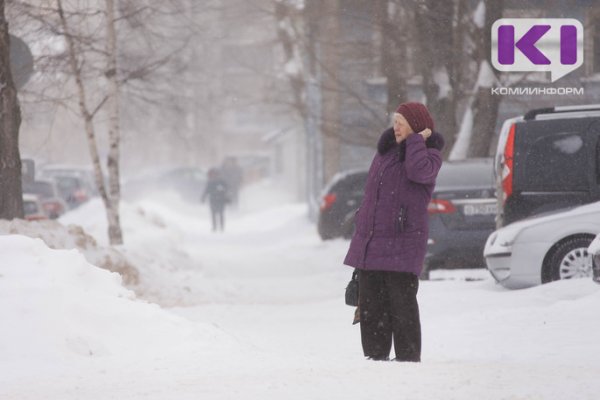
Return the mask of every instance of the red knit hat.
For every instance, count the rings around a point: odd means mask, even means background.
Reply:
[[[434,123],[432,118],[430,114],[425,105],[415,102],[401,103],[396,112],[404,116],[415,133],[418,133],[422,131],[426,128],[433,130],[434,128]]]

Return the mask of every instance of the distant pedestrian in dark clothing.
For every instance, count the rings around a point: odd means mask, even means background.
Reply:
[[[229,157],[224,160],[221,170],[223,180],[227,183],[230,193],[231,199],[231,203],[237,207],[239,203],[239,191],[241,187],[243,180],[243,172],[237,161],[235,157]]]
[[[228,195],[229,197],[228,188],[226,182],[221,178],[218,170],[213,168],[208,173],[208,181],[202,197],[203,204],[208,196],[212,220],[212,230],[216,231],[217,229],[224,230],[225,220],[224,213],[225,215],[225,207],[228,201]]]
[[[356,228],[344,263],[359,269],[359,314],[361,329],[361,338],[364,356],[374,360],[387,360],[393,343],[397,361],[420,361],[421,351],[421,329],[417,293],[428,237],[428,207],[442,161],[441,150],[445,141],[439,133],[432,133],[434,123],[426,107],[419,103],[402,103],[394,115],[394,126],[384,131],[379,140],[377,152],[371,164],[365,188],[365,194],[355,220]]]

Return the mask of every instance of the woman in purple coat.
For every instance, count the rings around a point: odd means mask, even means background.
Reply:
[[[402,103],[394,115],[394,126],[384,131],[379,140],[377,152],[371,164],[365,189],[365,196],[355,218],[356,228],[344,263],[359,270],[359,311],[363,352],[367,358],[375,360],[388,360],[393,339],[396,361],[420,361],[421,345],[421,333],[419,311],[416,296],[428,239],[428,207],[435,184],[435,180],[442,163],[443,136],[433,131],[434,123],[426,107],[419,103]]]

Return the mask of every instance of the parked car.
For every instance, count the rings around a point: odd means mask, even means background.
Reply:
[[[445,268],[485,267],[485,261],[483,257],[483,251],[487,238],[495,230],[495,219],[497,207],[494,184],[493,171],[493,162],[491,158],[481,158],[458,161],[450,161],[444,162],[436,180],[436,186],[428,207],[429,215],[429,237],[425,261],[424,272],[421,278],[428,278],[428,273],[432,270]]]
[[[588,248],[588,254],[590,254],[592,258],[592,277],[595,282],[600,283],[600,233],[594,239]]]
[[[23,194],[23,200],[24,216],[25,220],[29,221],[44,220],[48,219],[47,215],[46,215],[40,202],[38,197],[34,195],[30,194]]]
[[[34,181],[23,181],[23,193],[26,193],[36,195],[39,199],[46,215],[51,219],[56,219],[67,211],[67,206],[60,196],[58,190],[54,181],[48,180],[36,180]]]
[[[93,167],[74,165],[53,164],[49,164],[42,167],[39,173],[40,177],[49,179],[53,179],[58,176],[61,177],[77,177],[81,186],[85,191],[88,197],[93,197],[99,195],[97,188]]]
[[[497,219],[497,228],[528,217],[554,210],[590,203],[600,199],[600,104],[585,106],[556,107],[531,110],[521,117],[509,119],[504,123],[500,133],[495,160],[495,174],[499,203]]]
[[[429,239],[422,278],[427,278],[431,270],[444,268],[485,267],[483,252],[486,240],[495,228],[496,201],[491,157],[458,161],[444,162],[437,178],[431,202],[428,207],[429,215]],[[362,201],[368,171],[359,170],[337,174],[323,192],[318,222],[318,232],[323,240],[339,237],[350,238],[353,234],[355,213]]]
[[[320,237],[325,240],[341,237],[349,239],[352,235],[354,230],[354,217],[356,211],[362,202],[368,171],[362,170],[354,170],[336,174],[324,189],[322,194],[317,226]]]
[[[60,196],[66,203],[70,209],[76,208],[86,202],[90,199],[90,192],[89,188],[82,179],[76,176],[64,175],[54,175],[51,179],[55,182]]]
[[[510,224],[495,231],[487,240],[484,253],[488,270],[497,282],[506,287],[513,289],[524,288],[558,280],[592,276],[592,261],[587,249],[595,236],[600,230],[600,201],[565,210],[551,212]]]

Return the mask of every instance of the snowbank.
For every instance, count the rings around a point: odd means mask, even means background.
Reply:
[[[0,319],[3,323],[0,332],[0,381],[9,382],[38,374],[53,375],[53,370],[88,368],[98,362],[104,367],[112,365],[148,360],[196,351],[203,351],[209,345],[218,348],[222,345],[231,346],[228,337],[213,327],[191,322],[163,310],[158,306],[137,300],[132,292],[122,287],[120,275],[92,266],[77,250],[51,250],[40,240],[17,235],[0,235]]]
[[[136,268],[115,248],[98,246],[96,240],[88,234],[78,225],[70,225],[66,226],[52,220],[32,221],[28,221],[17,219],[9,221],[0,220],[0,235],[5,234],[19,234],[34,238],[41,238],[50,248],[57,249],[77,249],[83,253],[85,257],[90,263],[113,272],[117,272],[123,277],[124,283],[131,285],[137,284],[139,279],[139,274]]]

